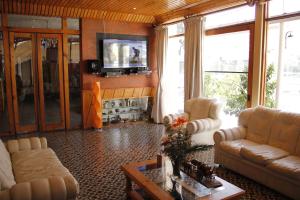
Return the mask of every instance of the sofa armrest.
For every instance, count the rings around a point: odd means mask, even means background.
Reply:
[[[180,117],[184,117],[188,120],[189,118],[189,114],[185,112],[184,113],[174,114],[170,114],[165,116],[163,121],[165,122],[163,123],[167,125],[172,124],[172,122],[176,119]]]
[[[206,118],[204,119],[194,120],[187,123],[187,129],[188,133],[193,134],[202,132],[217,129],[219,129],[221,125],[221,120],[217,119]]]
[[[68,176],[62,177],[55,176],[50,178],[39,179],[29,182],[18,183],[8,190],[0,191],[0,200],[32,200],[41,199],[54,200],[58,199],[63,200],[76,199],[79,192],[79,187],[77,182],[72,176]]]
[[[242,126],[237,127],[228,129],[222,129],[214,133],[214,141],[216,145],[223,141],[229,141],[233,140],[244,139],[246,136],[246,128]]]
[[[13,153],[15,152],[27,150],[42,149],[46,149],[47,147],[47,139],[44,137],[33,137],[29,138],[25,138],[13,140],[8,140],[6,143],[7,151],[8,149],[9,153]]]

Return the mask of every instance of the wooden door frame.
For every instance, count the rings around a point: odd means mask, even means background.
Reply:
[[[10,53],[9,42],[10,44],[9,37],[9,32],[6,30],[2,28],[1,29],[3,37],[4,60],[5,74],[6,88],[5,86],[6,93],[7,107],[9,122],[9,130],[2,132],[0,132],[0,135],[10,135],[15,133],[15,127],[13,109],[13,104],[12,97],[11,92],[12,94],[11,81],[11,72],[10,67],[11,69],[10,58]],[[5,27],[7,24],[7,15],[3,15],[2,13],[2,17],[1,19],[2,23],[2,27]]]
[[[37,80],[35,76],[36,72],[36,50],[35,46],[36,42],[34,34],[28,33],[20,33],[10,32],[10,66],[12,90],[12,97],[14,112],[15,128],[17,133],[38,131],[38,102],[37,97],[38,93],[37,86]],[[32,52],[31,67],[33,76],[32,76],[34,87],[34,98],[35,120],[35,124],[25,125],[22,126],[20,123],[18,101],[17,87],[16,83],[14,55],[15,55],[14,48],[14,38],[16,37],[21,37],[30,38],[32,43]]]
[[[64,83],[65,102],[65,114],[66,128],[68,131],[71,127],[70,122],[70,108],[69,91],[69,85],[68,60],[68,35],[63,34],[63,59]]]
[[[60,34],[42,34],[38,33],[37,36],[37,46],[38,52],[37,50],[38,64],[39,93],[40,111],[40,117],[41,131],[50,131],[60,129],[65,129],[65,110],[64,93],[64,89],[63,82],[64,78],[63,73],[62,42],[62,35]],[[43,73],[42,58],[42,54],[41,47],[40,43],[42,38],[54,38],[58,40],[58,66],[59,64],[58,70],[59,76],[60,108],[60,115],[61,119],[60,123],[53,123],[47,124],[45,118],[45,112],[44,91]]]
[[[249,51],[248,70],[248,84],[247,93],[248,91],[247,98],[247,107],[251,107],[252,93],[253,70],[253,57],[254,37],[254,22],[246,22],[248,23],[244,23],[233,25],[215,28],[206,30],[205,33],[206,36],[218,35],[222,34],[238,32],[247,31],[249,31]]]

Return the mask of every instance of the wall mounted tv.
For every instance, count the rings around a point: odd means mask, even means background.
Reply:
[[[100,71],[114,71],[121,70],[125,71],[131,68],[140,69],[144,69],[148,68],[148,42],[147,37],[143,36],[124,35],[110,34],[103,34],[101,35],[97,35],[99,47],[99,57],[100,63],[102,70]]]

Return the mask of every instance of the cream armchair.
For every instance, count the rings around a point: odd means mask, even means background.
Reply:
[[[47,147],[47,142],[46,138],[41,138],[34,137],[30,138],[15,140],[9,140],[5,145],[0,139],[0,200],[62,200],[76,199],[79,192],[79,186],[76,180],[68,170],[62,164],[57,157],[53,150]]]
[[[184,113],[176,114],[171,114],[164,117],[164,124],[171,124],[176,118],[184,116],[188,121],[187,126],[187,131],[191,134],[193,134],[192,139],[194,143],[209,144],[214,144],[213,135],[215,131],[219,130],[221,124],[220,113],[222,105],[215,99],[203,98],[193,98],[185,102]]]

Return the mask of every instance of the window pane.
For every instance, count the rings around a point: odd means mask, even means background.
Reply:
[[[243,31],[241,32],[230,33],[206,37],[204,41],[204,95],[212,98],[216,98],[223,102],[223,108],[224,114],[222,112],[223,128],[235,126],[237,125],[237,116],[241,110],[245,109],[247,101],[248,79],[249,44],[249,31]]]
[[[167,68],[165,73],[167,74],[166,78],[166,82],[168,90],[165,91],[168,99],[172,99],[172,101],[168,101],[168,104],[167,109],[168,109],[167,113],[181,113],[183,112],[184,104],[184,37],[173,37],[175,38],[170,38],[168,42],[168,59]]]
[[[57,29],[61,29],[61,25],[62,21],[61,18],[51,17],[33,16],[19,15],[9,14],[8,17],[8,26],[11,27],[31,28],[40,28]]]
[[[79,35],[69,35],[68,38],[68,64],[69,86],[70,118],[70,124],[71,128],[74,128],[81,125],[81,102],[80,81],[80,39]]]
[[[207,15],[206,16],[206,20],[205,25],[206,29],[208,29],[223,26],[227,25],[240,23],[249,21],[253,21],[255,17],[255,7],[245,6],[241,6],[243,7],[240,7],[223,11]]]
[[[4,53],[3,42],[2,31],[0,34],[0,56],[1,60],[0,65],[0,132],[8,132],[9,130],[8,112],[7,107],[7,101],[6,88],[5,71],[7,66],[5,66],[4,59]]]
[[[273,0],[269,2],[269,15],[270,17],[274,16],[283,15],[281,14],[286,14],[294,12],[300,11],[300,1],[298,0]]]
[[[59,48],[58,50],[59,40],[56,38],[45,38],[47,37],[41,39],[40,43],[42,51],[42,68],[43,74],[44,98],[44,102],[45,116],[46,124],[51,124],[60,123],[62,119],[61,118],[61,114],[60,97],[59,67],[60,67],[58,55]]]
[[[70,29],[75,30],[79,30],[80,28],[79,23],[80,25],[79,20],[80,19],[74,18],[67,18],[67,28]]]
[[[231,33],[219,35],[209,36],[205,38],[204,57],[205,58],[204,63],[204,71],[217,71],[240,72],[248,72],[249,45],[249,31],[245,31],[241,32]],[[243,40],[245,42],[239,42]]]
[[[34,73],[33,54],[33,42],[31,37],[14,36],[14,41],[14,49],[13,47],[14,53],[13,59],[15,70],[15,74],[12,75],[15,76],[15,87],[17,99],[17,103],[19,120],[18,123],[22,126],[34,124],[36,123],[35,97],[35,89]]]
[[[282,22],[278,23],[269,25],[268,35],[267,58],[266,96],[265,105],[271,107],[275,107],[283,110],[296,112],[300,112],[300,108],[298,105],[300,101],[300,48],[298,44],[300,44],[300,20],[294,20],[296,21]]]
[[[179,23],[168,26],[168,32],[169,36],[177,35],[179,34],[183,34],[184,32],[184,23],[182,22],[180,23]]]

